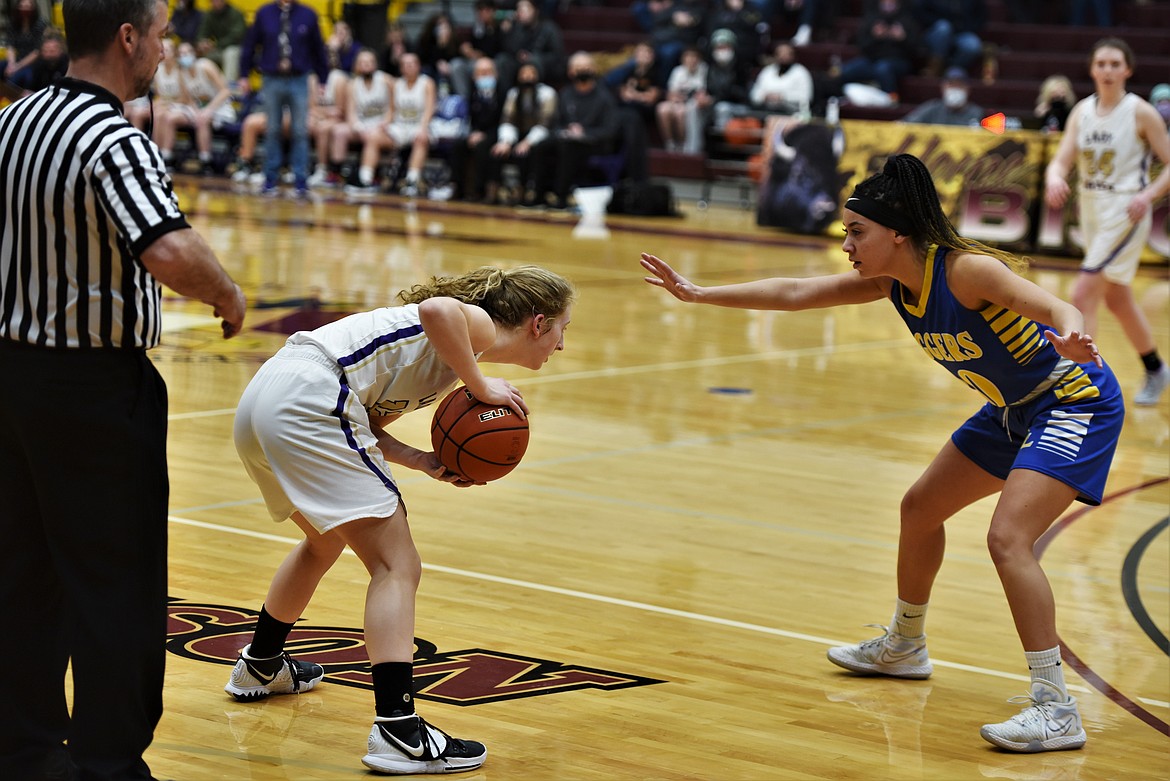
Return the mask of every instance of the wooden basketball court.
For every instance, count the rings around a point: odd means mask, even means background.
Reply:
[[[246,643],[273,571],[299,535],[292,523],[272,524],[230,441],[234,406],[246,382],[292,330],[313,327],[345,313],[394,303],[395,292],[428,276],[492,264],[539,263],[571,277],[580,290],[565,346],[538,374],[515,367],[489,367],[521,388],[532,410],[532,440],[521,467],[499,483],[464,491],[405,470],[397,471],[425,568],[417,605],[419,711],[448,733],[485,742],[489,760],[468,780],[1073,779],[1170,779],[1170,544],[1170,402],[1130,412],[1103,506],[1072,508],[1044,540],[1043,561],[1057,596],[1059,631],[1070,653],[1065,665],[1090,737],[1085,750],[1029,756],[1001,753],[978,737],[981,724],[1005,720],[1022,706],[1005,701],[1027,690],[1023,657],[984,539],[993,504],[989,499],[955,517],[928,624],[935,675],[927,682],[856,677],[825,660],[829,645],[869,639],[891,618],[900,496],[980,399],[924,356],[888,304],[803,313],[764,313],[683,306],[643,282],[637,255],[654,251],[700,282],[740,281],[767,275],[805,276],[846,268],[837,242],[758,229],[750,211],[684,205],[685,219],[608,219],[608,239],[573,238],[573,217],[395,199],[366,203],[269,201],[180,180],[182,206],[251,299],[246,332],[226,343],[204,305],[168,301],[164,346],[152,352],[171,389],[171,617],[165,714],[147,756],[156,777],[180,779],[344,779],[370,776],[360,763],[374,711],[359,631],[367,576],[356,558],[346,554],[324,581],[293,637],[293,650],[327,666],[326,682],[307,694],[239,704],[222,691],[237,648]],[[1165,353],[1170,351],[1170,282],[1165,267],[1143,270],[1135,288]],[[1142,368],[1113,319],[1103,311],[1099,342],[1131,398]],[[1039,257],[1032,277],[1067,298],[1073,264]],[[428,414],[395,423],[396,437],[421,446],[428,441]]]

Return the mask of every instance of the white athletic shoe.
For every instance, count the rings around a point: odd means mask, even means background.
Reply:
[[[442,774],[474,770],[484,763],[487,753],[484,745],[474,741],[457,739],[428,724],[416,714],[408,716],[375,719],[368,740],[368,753],[362,760],[364,765],[377,772],[389,774]]]
[[[1008,702],[1031,702],[1019,714],[1002,723],[984,725],[980,731],[981,736],[990,743],[1006,750],[1024,753],[1078,749],[1086,743],[1086,737],[1075,699],[1070,696],[1067,701],[1061,701],[1062,694],[1054,684],[1043,680],[1033,680],[1030,694],[1011,698]]]
[[[311,188],[328,186],[329,182],[329,173],[326,168],[319,165],[308,178],[307,182],[307,186]]]
[[[925,642],[925,635],[919,638],[908,639],[891,633],[884,625],[870,624],[875,627],[883,629],[884,635],[858,644],[831,648],[827,652],[828,659],[835,664],[858,673],[916,679],[927,679],[932,674],[933,666],[929,659]]]
[[[254,659],[248,655],[250,644],[242,649],[224,690],[239,701],[255,700],[274,694],[290,694],[307,692],[323,679],[325,670],[318,664],[292,659],[287,652],[270,659]]]
[[[1162,394],[1170,383],[1170,364],[1164,363],[1159,370],[1152,372],[1147,372],[1144,384],[1141,390],[1134,398],[1134,404],[1141,406],[1149,406],[1157,404]]]

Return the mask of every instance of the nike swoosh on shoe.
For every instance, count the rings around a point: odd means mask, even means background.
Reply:
[[[421,759],[426,751],[425,743],[420,740],[420,744],[416,747],[405,743],[383,726],[378,725],[384,737],[388,738],[393,744],[400,748],[410,756],[416,759]]]
[[[271,675],[265,675],[253,666],[246,664],[248,670],[251,675],[265,685],[268,685],[272,683],[278,675],[280,671],[279,669]]]

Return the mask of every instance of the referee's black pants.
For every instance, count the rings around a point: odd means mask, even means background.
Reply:
[[[0,700],[0,778],[12,781],[36,778],[150,779],[143,755],[161,715],[166,636],[168,479],[166,461],[167,393],[162,379],[143,351],[38,349],[0,339],[0,608],[7,626],[9,659]],[[66,701],[65,678],[68,663],[72,663],[72,716]]]

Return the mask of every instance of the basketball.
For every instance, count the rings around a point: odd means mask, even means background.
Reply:
[[[489,405],[476,400],[467,389],[461,386],[449,393],[438,405],[431,426],[431,439],[433,448],[440,462],[448,469],[476,483],[484,483],[499,479],[514,469],[524,455],[529,439],[529,424],[506,405]]]

